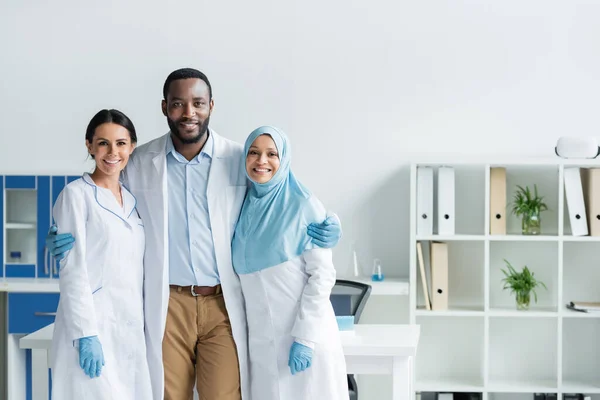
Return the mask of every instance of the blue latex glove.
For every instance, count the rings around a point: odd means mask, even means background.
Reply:
[[[85,374],[92,378],[99,377],[101,373],[101,370],[105,363],[101,344],[97,336],[79,338],[79,359],[80,367],[84,370]]]
[[[294,342],[290,350],[288,365],[290,368],[291,374],[294,375],[299,372],[303,371],[311,366],[313,353],[313,349],[297,342]]]
[[[57,234],[57,228],[54,224],[50,228],[46,237],[46,246],[51,254],[54,256],[57,261],[61,260],[66,256],[67,252],[73,248],[73,244],[75,240],[71,234],[67,233]]]
[[[308,235],[312,237],[312,242],[322,248],[332,248],[336,246],[342,235],[341,226],[336,216],[329,216],[324,222],[319,224],[315,223],[308,224]]]

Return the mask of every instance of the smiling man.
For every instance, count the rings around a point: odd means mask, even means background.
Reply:
[[[135,149],[123,174],[123,182],[137,199],[137,208],[143,221],[146,238],[144,261],[144,305],[147,354],[152,380],[153,400],[190,400],[196,384],[200,400],[250,400],[248,374],[247,323],[240,281],[232,266],[231,244],[240,210],[246,194],[247,184],[243,146],[219,135],[208,126],[214,105],[210,82],[202,72],[188,67],[171,73],[164,83],[161,107],[171,132]],[[310,224],[306,231],[316,245],[329,248],[336,245],[341,235],[340,223],[334,216],[319,224]],[[58,260],[71,248],[74,239],[67,234],[56,235],[52,230],[45,243]]]

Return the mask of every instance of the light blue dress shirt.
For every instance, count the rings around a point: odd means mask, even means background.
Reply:
[[[168,183],[169,251],[169,262],[170,284],[185,286],[193,285],[206,286],[214,286],[220,283],[213,243],[209,214],[207,195],[207,187],[213,152],[213,138],[209,131],[208,139],[201,152],[195,157],[189,161],[174,149],[172,138],[168,136],[166,146]]]

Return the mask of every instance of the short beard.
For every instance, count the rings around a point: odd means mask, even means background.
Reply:
[[[192,138],[184,138],[180,133],[178,127],[178,123],[177,123],[168,117],[167,118],[168,125],[172,134],[176,136],[182,144],[194,144],[200,142],[207,132],[208,127],[209,125],[210,117],[207,117],[203,123],[199,125],[199,131],[198,135]]]

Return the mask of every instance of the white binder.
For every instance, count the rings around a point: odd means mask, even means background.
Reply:
[[[443,235],[454,235],[455,231],[455,172],[453,167],[440,167],[438,170],[438,181],[437,210],[438,234]]]
[[[417,167],[417,235],[433,235],[433,230],[433,168],[429,167]]]
[[[564,177],[565,193],[570,223],[573,236],[584,236],[588,235],[588,230],[586,213],[583,192],[580,169],[576,167],[564,168]]]

